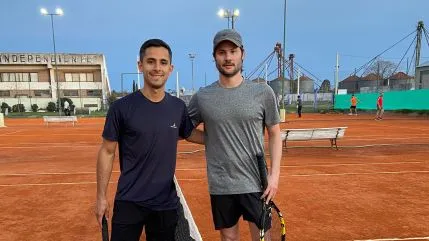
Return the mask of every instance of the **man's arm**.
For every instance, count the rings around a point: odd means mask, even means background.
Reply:
[[[262,197],[266,197],[267,202],[273,199],[278,189],[278,185],[280,174],[280,166],[282,155],[282,144],[281,137],[280,126],[281,125],[277,124],[266,128],[268,129],[269,144],[269,149],[271,157],[271,165],[270,172],[268,178],[268,185]]]
[[[195,128],[194,128],[191,134],[188,138],[186,138],[187,141],[199,144],[204,144],[204,132],[197,127]]]
[[[107,190],[112,170],[113,162],[115,156],[115,152],[117,144],[117,142],[104,139],[103,138],[103,142],[101,146],[98,154],[97,165],[97,194],[95,212],[97,220],[101,228],[102,218],[105,214],[107,219],[109,216],[109,205],[107,199]]]

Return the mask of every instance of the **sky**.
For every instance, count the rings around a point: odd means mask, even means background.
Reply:
[[[240,14],[234,21],[235,29],[242,35],[246,54],[244,65],[245,73],[250,73],[271,54],[277,42],[286,43],[286,56],[293,53],[296,62],[319,80],[329,79],[333,85],[337,52],[339,56],[339,80],[344,79],[371,59],[414,31],[419,20],[429,25],[429,0],[286,0],[286,13],[284,9],[285,0],[268,0],[264,1],[248,0],[164,0],[160,1],[130,0],[116,1],[107,0],[0,0],[0,52],[53,53],[51,25],[49,17],[40,15],[40,8],[44,7],[53,13],[56,7],[62,7],[65,16],[54,17],[55,39],[57,53],[100,53],[105,55],[111,87],[115,90],[121,90],[121,73],[136,73],[136,64],[139,48],[144,41],[151,38],[161,38],[172,47],[174,71],[167,82],[166,89],[175,89],[177,75],[179,76],[180,86],[189,91],[193,85],[195,90],[218,79],[218,73],[213,62],[212,51],[212,43],[215,32],[229,27],[227,18],[220,18],[216,13],[222,8],[231,10],[239,8]],[[407,58],[410,62],[412,58],[412,49],[406,54],[407,49],[413,41],[414,34],[381,56],[382,59],[398,63],[405,56],[401,67],[405,69]],[[429,60],[428,42],[423,36],[422,45],[421,63]],[[124,74],[124,89],[132,90],[132,82],[137,76]],[[189,53],[195,54],[193,65],[194,80],[192,82],[192,66]],[[269,73],[274,72],[274,61],[268,68]],[[268,79],[274,79],[276,74],[270,74]],[[286,32],[283,30],[286,16]]]

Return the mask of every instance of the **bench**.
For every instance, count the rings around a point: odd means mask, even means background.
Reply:
[[[329,139],[331,144],[331,148],[335,147],[338,151],[337,139],[342,138],[344,135],[347,127],[331,127],[329,128],[319,128],[297,129],[285,129],[281,130],[281,137],[283,144],[283,148],[287,148],[287,141],[297,141],[314,140]]]
[[[73,126],[75,125],[75,122],[77,122],[77,117],[75,116],[43,116],[43,119],[47,126],[49,125],[49,123],[70,122],[72,122]]]

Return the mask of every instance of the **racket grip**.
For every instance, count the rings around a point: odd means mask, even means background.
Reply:
[[[103,214],[102,221],[102,241],[109,241],[109,240],[108,223],[106,218]]]
[[[265,158],[263,154],[257,154],[256,156],[257,160],[260,177],[263,190],[263,192],[266,188],[268,184],[267,175],[267,168]]]

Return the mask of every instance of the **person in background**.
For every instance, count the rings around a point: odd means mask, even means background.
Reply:
[[[298,95],[297,100],[297,113],[299,118],[303,117],[302,116],[302,100],[300,96],[301,95]]]
[[[383,94],[381,91],[377,99],[376,103],[377,109],[376,116],[375,120],[382,120],[383,118],[384,111],[383,104]]]
[[[64,102],[64,112],[66,116],[70,116],[71,115],[70,110],[70,105],[68,101],[66,99]]]
[[[357,106],[358,100],[354,95],[353,93],[352,96],[350,100],[351,104],[350,108],[350,112],[349,115],[353,115],[353,111],[354,109],[354,114],[357,115]]]

